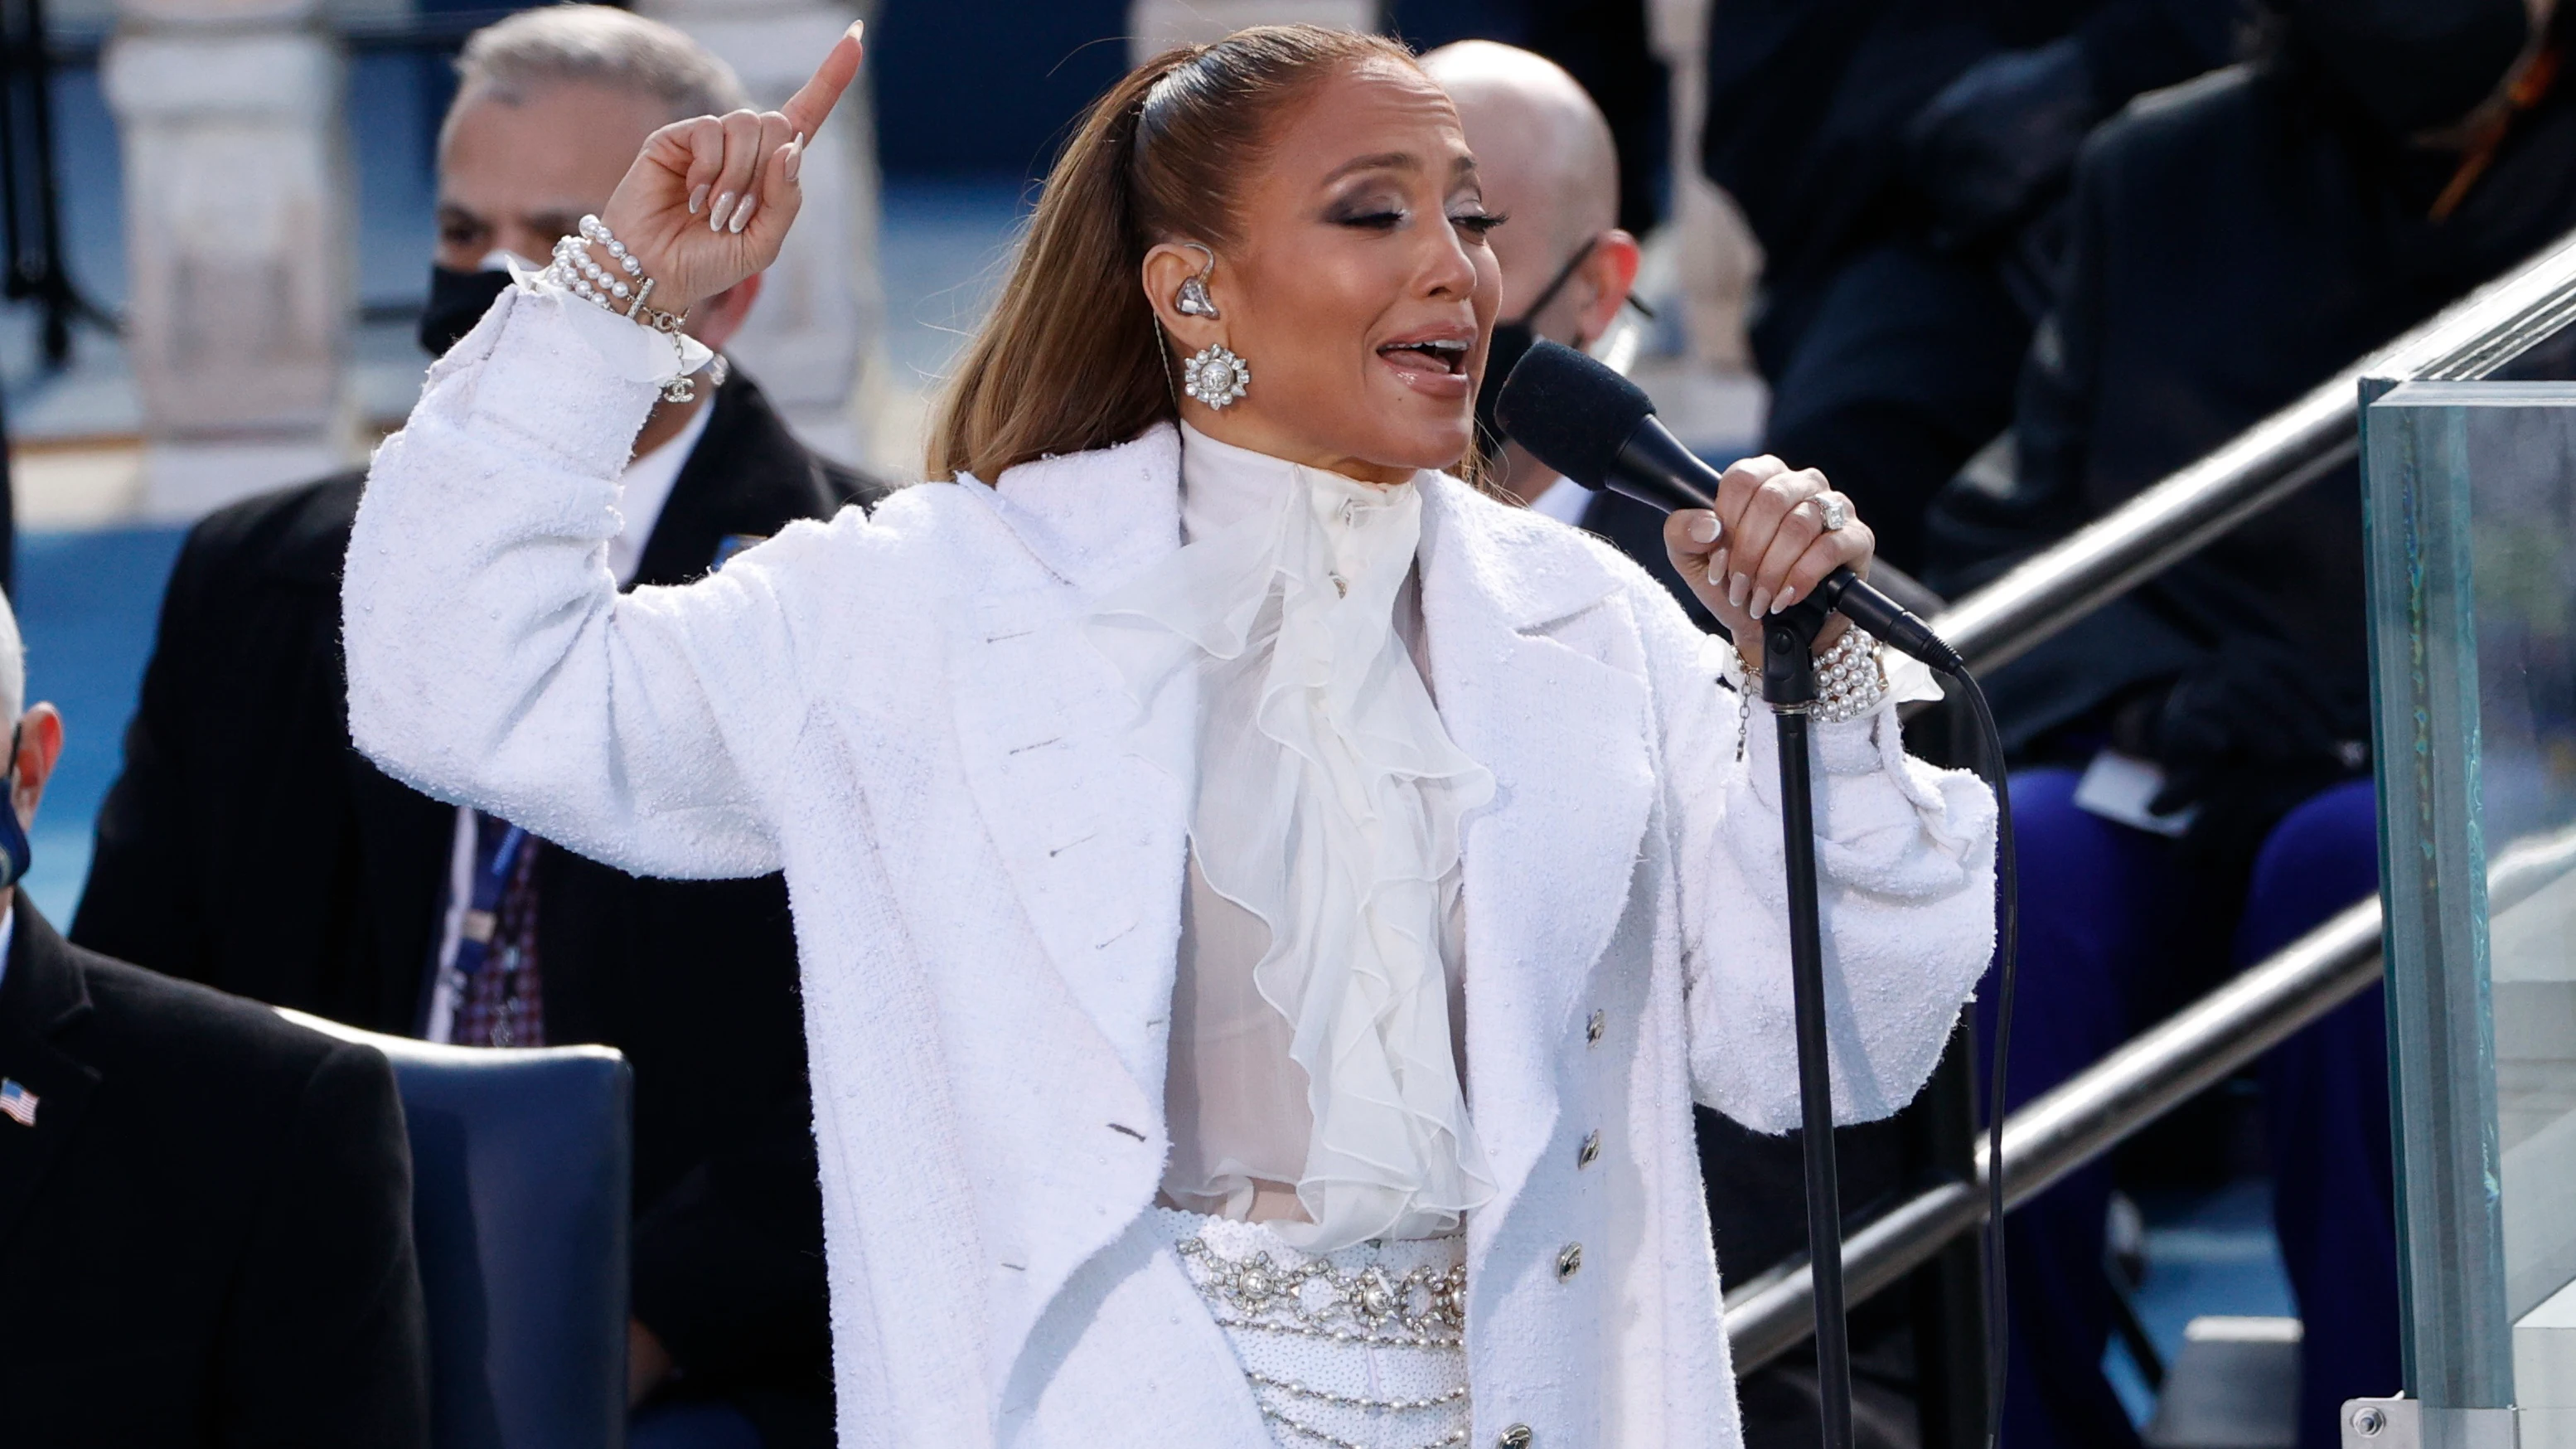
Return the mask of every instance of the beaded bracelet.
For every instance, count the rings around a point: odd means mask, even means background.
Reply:
[[[553,260],[543,275],[582,299],[672,338],[675,349],[685,360],[685,350],[680,341],[688,314],[675,314],[648,306],[656,281],[643,275],[643,266],[594,214],[585,214],[577,225],[579,234],[559,238],[554,247]],[[694,380],[683,374],[664,385],[663,397],[671,402],[687,402],[694,397]],[[625,275],[617,276],[598,263],[588,249],[594,242],[609,254]]]
[[[1883,647],[1877,639],[1854,625],[1828,650],[1814,658],[1816,697],[1809,710],[1812,719],[1829,725],[1869,716],[1885,698],[1889,687],[1883,667]],[[1739,758],[1746,745],[1753,703],[1761,690],[1759,671],[1753,669],[1738,651],[1736,669],[1739,698]]]
[[[1883,666],[1883,649],[1878,639],[1854,625],[1829,650],[1815,659],[1816,700],[1811,715],[1822,724],[1842,723],[1874,712],[1887,695],[1888,685]]]

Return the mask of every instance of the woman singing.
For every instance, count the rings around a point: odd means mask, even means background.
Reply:
[[[1798,1122],[1772,729],[1733,687],[1745,664],[1608,548],[1457,479],[1499,286],[1474,164],[1449,101],[1393,42],[1302,27],[1257,29],[1148,63],[1094,105],[1053,170],[995,311],[963,359],[933,428],[931,482],[823,525],[797,524],[691,586],[618,593],[604,561],[629,445],[656,394],[707,360],[671,321],[774,258],[798,208],[801,148],[860,64],[855,27],[786,109],[677,123],[651,138],[602,218],[492,307],[377,458],[345,573],[352,734],[390,772],[638,873],[712,877],[787,872],[804,968],[843,1444],[1558,1449],[1736,1443],[1736,1413],[1690,1117],[1694,1096],[1764,1131]],[[1838,633],[1822,648],[1855,666],[1819,711],[1819,799],[1838,1106],[1854,1120],[1894,1111],[1924,1079],[1991,947],[1992,801],[1977,782],[1908,759],[1874,643]],[[1670,550],[1738,640],[1836,566],[1868,564],[1872,537],[1819,477],[1760,458],[1731,469],[1716,510],[1673,517]]]

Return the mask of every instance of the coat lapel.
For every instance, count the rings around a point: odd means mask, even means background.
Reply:
[[[1026,548],[1028,567],[995,567],[988,591],[950,624],[951,677],[962,765],[978,810],[1030,925],[1086,1022],[1066,1023],[1070,1035],[1095,1026],[1117,1060],[1051,1085],[1063,1121],[1102,1122],[1137,1139],[1155,1165],[1164,1160],[1163,1075],[1186,846],[1186,799],[1181,785],[1135,753],[1135,708],[1107,660],[1081,638],[1081,622],[1099,594],[1179,545],[1177,435],[1164,428],[1119,448],[1034,463],[1005,473],[997,490],[960,482]],[[995,1383],[1007,1382],[1039,1321],[1075,1269],[1124,1231],[1151,1198],[1154,1174],[1131,1181],[1076,1132],[1045,1146],[1064,1160],[1028,1165],[1030,1180],[1089,1184],[1101,1198],[1064,1193],[1026,1205],[1027,1220],[986,1225],[998,1240],[1028,1249],[1000,1278],[990,1348]],[[1019,1195],[1003,1196],[999,1211],[1019,1211]]]
[[[1186,711],[1166,707],[1144,722],[1107,659],[1083,639],[1082,623],[1100,595],[1179,546],[1177,435],[1163,427],[1121,447],[1016,467],[986,497],[1041,567],[1027,583],[986,594],[956,625],[957,713],[967,773],[985,823],[1048,955],[1160,1113],[1163,1033],[1172,986],[1186,845],[1186,790],[1140,754],[1139,723],[1157,741],[1186,738]]]
[[[5,980],[0,978],[0,1078],[14,1080],[38,1098],[33,1127],[0,1118],[0,1249],[5,1249],[49,1169],[78,1130],[101,1077],[96,1070],[66,1051],[55,1038],[82,1022],[93,1009],[77,967],[58,936],[21,896],[18,900]]]
[[[1632,631],[1601,615],[1624,608],[1619,575],[1550,520],[1485,499],[1446,477],[1426,486],[1422,590],[1435,693],[1453,739],[1495,775],[1496,798],[1465,827],[1467,1061],[1472,1115],[1498,1180],[1498,1201],[1470,1221],[1470,1255],[1480,1255],[1549,1139],[1557,1116],[1556,1061],[1568,1033],[1579,1031],[1590,973],[1608,947],[1628,900],[1638,844],[1649,822],[1654,796],[1649,698]]]

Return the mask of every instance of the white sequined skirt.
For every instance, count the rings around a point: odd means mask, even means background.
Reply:
[[[1281,1449],[1437,1449],[1466,1444],[1471,1426],[1467,1363],[1463,1342],[1465,1279],[1463,1234],[1358,1245],[1319,1257],[1298,1250],[1261,1225],[1157,1207],[1152,1216],[1231,1344]]]

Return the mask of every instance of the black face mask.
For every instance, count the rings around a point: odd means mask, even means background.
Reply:
[[[433,265],[429,295],[421,315],[418,337],[422,347],[434,357],[442,357],[473,328],[513,281],[507,269],[460,271]]]
[[[9,796],[14,790],[20,730],[13,729],[8,768],[5,776],[0,776],[0,892],[4,892],[25,878],[32,861],[32,853],[29,839]]]
[[[1597,236],[1580,247],[1517,320],[1497,323],[1493,329],[1475,403],[1475,416],[1479,448],[1488,459],[1498,455],[1507,440],[1495,414],[1505,379],[1536,341],[1531,321],[1545,310],[1597,247]]]

